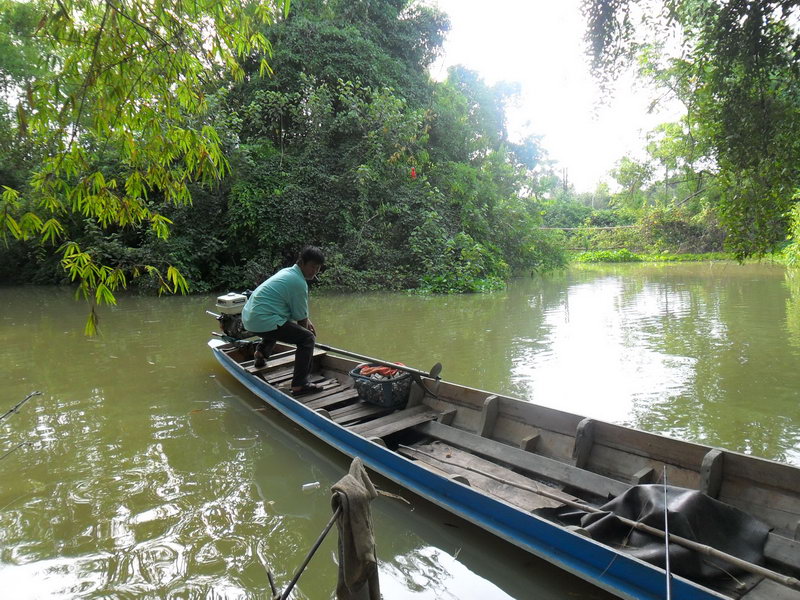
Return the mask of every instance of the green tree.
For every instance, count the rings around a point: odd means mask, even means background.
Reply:
[[[268,3],[203,0],[187,3],[177,0],[142,1],[126,3],[64,0],[56,2],[33,1],[21,28],[4,30],[8,41],[24,46],[37,63],[35,80],[17,74],[14,82],[25,89],[16,102],[16,134],[47,151],[25,186],[4,186],[0,208],[0,235],[23,239],[38,238],[42,244],[58,244],[63,267],[85,297],[96,303],[114,303],[114,290],[126,285],[128,277],[148,273],[159,279],[162,289],[173,291],[186,289],[184,277],[173,266],[140,264],[127,267],[103,262],[66,235],[65,220],[76,216],[112,233],[124,227],[146,226],[160,239],[168,235],[170,221],[151,202],[156,194],[168,205],[179,206],[191,203],[190,183],[217,181],[229,168],[221,151],[219,137],[212,127],[191,120],[207,110],[206,92],[227,73],[237,79],[245,75],[239,62],[255,53],[267,54],[271,47],[257,25],[272,22],[288,10],[288,0],[277,0]],[[86,331],[95,330],[96,314],[93,307]],[[258,64],[264,74],[270,68],[263,57]]]
[[[26,175],[41,153],[28,139],[19,135],[17,129],[17,119],[26,117],[24,113],[19,112],[21,107],[17,99],[26,94],[37,77],[41,75],[45,66],[41,58],[44,54],[44,49],[39,40],[30,38],[28,34],[36,28],[38,17],[34,5],[11,0],[0,0],[0,183],[17,190],[25,184]]]
[[[623,208],[640,209],[647,205],[648,201],[646,190],[652,182],[653,174],[652,165],[647,161],[642,161],[624,155],[612,171],[612,175],[620,187],[620,191],[613,200],[614,205]]]
[[[800,2],[773,0],[745,0],[721,3],[711,0],[674,0],[642,5],[634,12],[630,0],[585,0],[584,6],[588,22],[588,33],[595,70],[607,84],[626,62],[638,54],[646,64],[644,71],[685,103],[692,124],[693,139],[708,148],[707,157],[716,176],[717,209],[728,233],[727,244],[740,257],[767,253],[785,240],[789,213],[800,178],[800,53],[800,34],[795,25],[800,14]],[[677,34],[683,56],[668,55],[668,37]],[[634,14],[642,15],[640,21],[634,20]]]
[[[147,148],[153,160],[166,151],[167,163],[156,166],[179,178],[178,202],[175,190],[143,184],[147,214],[125,226],[99,223],[93,215],[66,213],[60,220],[66,238],[97,264],[111,265],[121,273],[132,273],[148,264],[155,268],[177,267],[193,290],[251,287],[291,259],[305,242],[323,245],[330,259],[322,284],[350,289],[396,289],[420,287],[441,291],[472,291],[493,288],[510,273],[546,268],[562,263],[558,241],[540,231],[539,171],[546,158],[536,137],[512,144],[505,128],[505,107],[517,90],[512,84],[487,85],[474,72],[454,68],[445,82],[431,82],[427,69],[440,50],[448,19],[439,11],[408,0],[296,0],[289,15],[252,28],[249,39],[273,41],[274,47],[251,48],[234,57],[240,66],[227,69],[217,60],[206,79],[198,80],[196,103],[178,106],[173,113],[151,117],[168,132],[177,127],[189,138],[214,134],[212,156],[202,160],[169,149],[167,136],[152,138],[144,149],[139,147],[153,130],[131,132],[137,156]],[[91,180],[104,200],[139,170],[131,149],[112,135],[96,134],[94,104],[87,101],[88,113],[74,141],[103,180]],[[28,242],[11,246],[6,254],[21,262],[41,247]],[[37,259],[37,280],[53,280],[54,264]],[[166,240],[148,215],[154,215],[172,232]],[[138,278],[139,287],[162,283],[156,279]],[[264,72],[262,58],[268,57],[271,74]]]
[[[333,258],[322,280],[327,284],[350,289],[417,287],[427,274],[446,274],[451,260],[464,261],[459,285],[438,285],[439,291],[478,289],[483,284],[467,280],[505,277],[509,266],[519,271],[548,263],[533,251],[532,224],[540,217],[530,194],[542,152],[536,138],[513,144],[506,140],[504,105],[515,91],[512,85],[486,86],[475,73],[454,68],[445,82],[430,82],[426,69],[439,49],[446,20],[441,14],[406,2],[385,1],[366,4],[295,2],[291,18],[271,26],[266,34],[277,43],[273,61],[275,76],[269,79],[247,78],[231,90],[228,110],[241,118],[240,150],[248,168],[235,174],[228,209],[231,244],[237,248],[240,281],[258,279],[283,261],[303,240],[317,240]],[[473,269],[477,255],[489,269]],[[253,247],[260,248],[260,257],[253,257]]]

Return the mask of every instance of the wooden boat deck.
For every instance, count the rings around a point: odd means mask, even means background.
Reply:
[[[312,381],[323,386],[323,391],[297,398],[299,402],[352,432],[388,448],[432,472],[475,489],[527,512],[578,502],[598,506],[638,484],[658,482],[665,467],[672,485],[698,490],[764,520],[772,528],[765,549],[768,567],[796,577],[800,572],[800,470],[787,465],[655,435],[444,382],[429,380],[424,391],[415,382],[408,405],[397,411],[365,403],[359,398],[349,374],[354,362],[316,350]],[[800,591],[754,575],[739,577],[740,584],[721,592],[727,597],[749,600],[800,600]],[[290,396],[293,356],[291,351],[273,356],[264,368],[255,370],[251,361],[238,360],[242,369]]]

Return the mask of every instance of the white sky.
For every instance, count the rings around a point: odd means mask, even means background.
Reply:
[[[585,22],[580,12],[580,0],[430,0],[451,17],[451,30],[445,43],[442,58],[430,69],[434,79],[444,79],[448,66],[460,64],[478,72],[489,85],[499,81],[520,82],[522,89],[519,106],[509,111],[508,125],[512,138],[521,138],[528,134],[543,135],[542,144],[551,159],[558,161],[557,169],[567,167],[569,179],[579,191],[593,191],[600,180],[613,181],[606,174],[625,153],[642,154],[645,133],[661,122],[675,120],[680,110],[675,107],[658,115],[646,114],[651,97],[632,76],[620,83],[614,99],[608,106],[596,107],[597,91],[589,72],[584,43]]]

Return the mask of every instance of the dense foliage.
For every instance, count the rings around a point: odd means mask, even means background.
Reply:
[[[80,34],[92,44],[79,45],[78,23],[37,3],[25,5],[22,25],[4,13],[2,35],[39,60],[20,61],[33,66],[54,60],[57,76],[36,84],[33,97],[4,106],[0,144],[23,145],[35,140],[41,155],[25,164],[20,153],[6,155],[0,167],[16,177],[4,180],[3,228],[18,238],[2,250],[6,277],[18,272],[25,281],[52,282],[64,279],[64,270],[100,299],[113,300],[112,290],[129,276],[148,269],[174,290],[186,279],[191,290],[251,287],[292,259],[303,244],[320,244],[330,259],[321,283],[347,289],[419,288],[434,292],[478,291],[498,287],[510,274],[563,265],[564,253],[549,233],[536,228],[541,222],[534,171],[543,154],[534,138],[520,144],[509,143],[503,108],[518,90],[506,84],[488,85],[468,69],[452,68],[444,82],[431,82],[427,69],[439,53],[449,22],[438,10],[404,0],[297,0],[286,15],[268,5],[230,5],[216,0],[185,7],[186,27],[160,14],[159,6],[135,2],[128,13],[88,0],[65,5],[87,13]],[[206,55],[194,26],[213,6],[225,9],[211,14],[214,36]],[[23,90],[35,78],[32,70],[4,69],[10,89]],[[29,39],[45,44],[46,50],[30,49]],[[55,35],[76,41],[58,46]],[[37,29],[41,17],[53,31]],[[57,224],[48,225],[44,214],[56,216]],[[61,256],[54,258],[53,245],[61,245]],[[40,144],[47,138],[55,152]]]
[[[568,250],[600,252],[592,256],[606,256],[605,252],[624,250],[637,254],[689,253],[698,254],[722,251],[726,236],[713,202],[716,197],[712,190],[703,187],[704,194],[694,188],[702,178],[687,156],[687,148],[672,124],[660,126],[650,133],[644,156],[639,158],[623,157],[612,172],[618,191],[610,192],[602,185],[592,194],[576,194],[569,189],[562,189],[543,204],[543,219],[546,226],[560,229]],[[674,175],[679,165],[681,176]],[[610,261],[617,261],[611,254]]]
[[[664,182],[679,181],[686,187],[686,201],[705,202],[714,208],[726,230],[728,247],[740,257],[766,254],[783,244],[800,181],[800,31],[796,26],[800,11],[800,2],[777,0],[670,0],[633,3],[629,0],[584,0],[595,70],[603,82],[609,82],[629,60],[637,59],[642,73],[686,105],[687,118],[663,131],[664,149],[679,160],[670,163]],[[645,166],[632,161],[619,167],[634,189],[652,175]],[[642,201],[632,190],[628,200],[633,203]]]
[[[4,259],[24,257],[51,267],[54,247],[62,269],[85,296],[96,302],[114,302],[114,291],[141,273],[150,273],[164,289],[173,291],[186,288],[182,275],[168,262],[142,261],[135,249],[148,238],[166,239],[170,223],[166,209],[191,204],[191,183],[217,181],[228,169],[216,131],[201,121],[208,106],[204,89],[244,76],[239,62],[253,53],[263,56],[270,46],[259,27],[274,21],[288,6],[288,1],[221,3],[217,0],[161,0],[121,3],[72,0],[19,2],[3,0],[0,5],[0,38],[3,96],[1,127],[3,188],[0,203],[0,237],[20,240]],[[104,253],[118,245],[125,251],[116,257]],[[270,68],[263,58],[257,64],[263,73]],[[96,321],[91,317],[86,329],[91,332]]]
[[[95,302],[114,302],[114,291],[134,279],[139,287],[156,291],[250,288],[293,258],[307,242],[322,246],[330,259],[321,283],[348,290],[413,288],[427,293],[496,290],[511,274],[550,269],[566,263],[568,251],[654,254],[719,252],[725,242],[739,258],[780,247],[788,236],[787,261],[797,262],[800,225],[796,203],[800,157],[797,32],[787,24],[796,13],[796,2],[652,1],[631,12],[629,2],[585,1],[597,73],[608,76],[634,56],[642,74],[664,86],[688,108],[684,119],[657,127],[648,137],[645,157],[622,157],[613,173],[618,186],[580,195],[549,172],[539,140],[509,141],[504,109],[519,90],[512,84],[487,85],[476,73],[460,67],[450,69],[444,81],[432,81],[428,73],[449,27],[446,16],[428,5],[407,0],[308,0],[232,3],[226,0],[134,2],[123,5],[82,0],[55,3],[0,0],[0,236],[0,276],[3,280],[48,283],[72,280]],[[667,53],[656,33],[678,30],[683,44],[679,58]]]

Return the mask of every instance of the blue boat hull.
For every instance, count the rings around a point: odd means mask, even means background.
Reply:
[[[346,429],[312,410],[248,372],[221,350],[210,343],[214,355],[226,370],[251,391],[281,413],[319,438],[350,457],[360,457],[369,468],[426,499],[548,562],[623,598],[650,600],[664,600],[667,596],[665,571],[493,498],[470,487],[437,475],[407,459]],[[672,597],[682,600],[720,600],[728,597],[674,575],[671,579]]]

